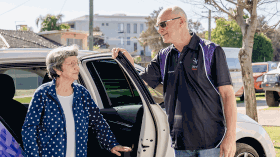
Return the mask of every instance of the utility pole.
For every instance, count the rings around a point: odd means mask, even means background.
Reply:
[[[211,11],[209,8],[208,14],[209,13],[208,18],[209,22],[208,20],[208,40],[211,41]]]
[[[90,9],[89,18],[89,50],[93,51],[93,0],[89,0],[90,2],[90,6],[89,11]]]

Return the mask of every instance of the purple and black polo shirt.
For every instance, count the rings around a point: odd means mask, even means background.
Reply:
[[[222,102],[217,87],[225,85],[232,85],[232,83],[224,51],[220,46],[205,40],[200,39],[196,34],[192,33],[192,37],[190,43],[184,47],[181,53],[172,45],[160,51],[146,68],[144,72],[140,74],[141,78],[153,88],[163,82],[164,103],[170,127],[170,131],[174,148],[178,150],[191,150],[208,149],[218,147],[223,140],[226,130]]]

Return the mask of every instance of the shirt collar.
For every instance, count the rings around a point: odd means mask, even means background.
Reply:
[[[199,38],[195,33],[190,33],[190,34],[192,37],[189,43],[189,44],[184,46],[183,50],[187,48],[194,50],[198,50],[199,42],[200,39]],[[171,49],[173,49],[179,52],[175,47],[174,44],[171,44]]]

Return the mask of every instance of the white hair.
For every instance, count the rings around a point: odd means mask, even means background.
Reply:
[[[48,75],[49,77],[53,79],[57,77],[59,77],[54,69],[56,69],[62,71],[62,65],[64,61],[67,57],[74,56],[78,56],[78,52],[79,50],[78,46],[74,44],[74,45],[69,46],[65,47],[61,47],[54,49],[48,53],[47,57],[46,58],[46,64]]]

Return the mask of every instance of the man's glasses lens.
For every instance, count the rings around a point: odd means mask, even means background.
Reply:
[[[161,27],[163,28],[166,27],[166,22],[170,21],[181,18],[182,17],[179,17],[172,19],[161,22],[160,21],[159,26],[156,26],[154,26],[157,31],[159,30],[159,27],[160,26]]]

